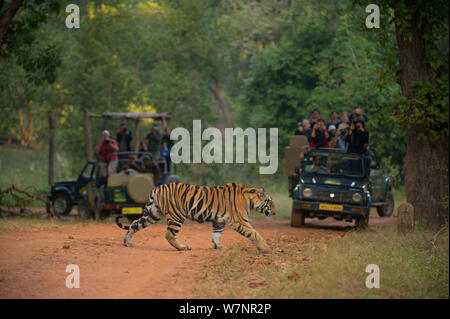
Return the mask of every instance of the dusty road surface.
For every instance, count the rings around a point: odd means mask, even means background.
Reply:
[[[212,249],[210,223],[201,224],[191,222],[184,224],[179,237],[180,241],[192,246],[194,250],[181,252],[175,250],[164,238],[166,228],[164,224],[153,225],[137,233],[132,240],[134,248],[122,247],[122,242],[125,231],[112,224],[66,226],[54,229],[38,230],[4,231],[0,233],[0,298],[190,298],[192,289],[201,279],[203,274],[199,270],[203,259],[222,252]],[[351,224],[329,220],[310,220],[306,228],[291,228],[289,219],[266,219],[251,222],[270,245],[271,239],[283,235],[297,236],[299,240],[307,238],[336,239],[352,229]],[[70,264],[78,264],[80,271],[80,288],[67,289],[66,284],[66,267]],[[222,244],[230,249],[237,243],[248,240],[227,227],[222,238]],[[393,218],[373,218],[370,222],[371,227],[392,223]]]

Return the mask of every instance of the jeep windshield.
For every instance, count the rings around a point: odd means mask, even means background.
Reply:
[[[312,174],[318,174],[339,176],[364,177],[364,169],[363,160],[360,155],[342,152],[311,150],[306,156],[302,163],[302,172]]]

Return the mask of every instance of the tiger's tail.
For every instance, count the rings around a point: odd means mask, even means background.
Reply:
[[[130,226],[125,226],[123,225],[118,221],[124,216],[120,215],[116,217],[115,221],[118,227],[122,229],[129,230]]]

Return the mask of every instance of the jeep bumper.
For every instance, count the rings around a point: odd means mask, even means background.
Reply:
[[[321,216],[326,217],[339,217],[346,218],[350,217],[354,218],[364,216],[368,216],[370,213],[370,207],[366,206],[346,204],[332,203],[321,202],[303,201],[294,199],[294,208],[300,210],[307,212],[310,217],[317,217]]]

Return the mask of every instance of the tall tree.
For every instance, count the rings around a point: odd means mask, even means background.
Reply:
[[[396,121],[404,124],[407,130],[407,151],[404,161],[403,171],[405,178],[406,199],[415,207],[415,220],[426,220],[427,225],[431,228],[437,228],[448,223],[448,194],[449,189],[448,178],[449,151],[448,126],[449,95],[448,86],[448,18],[449,2],[444,0],[427,1],[423,0],[388,0],[381,3],[386,8],[391,8],[393,12],[393,22],[395,27],[399,68],[395,69],[398,82],[401,88],[403,99],[399,101],[397,110],[393,114]],[[442,45],[442,39],[446,38],[446,44]]]

